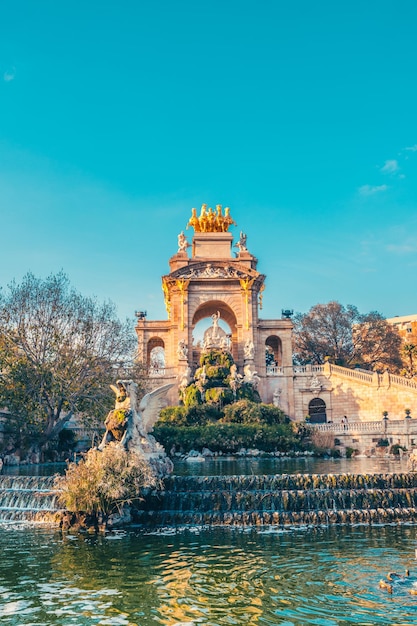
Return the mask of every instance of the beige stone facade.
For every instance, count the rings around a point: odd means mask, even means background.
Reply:
[[[417,337],[417,315],[415,314],[405,316],[397,316],[392,318],[388,318],[386,321],[390,324],[395,328],[396,328],[404,343],[411,341],[415,341]]]
[[[317,422],[338,422],[346,415],[350,421],[379,421],[383,411],[387,411],[392,419],[403,419],[406,407],[417,416],[417,383],[412,380],[387,374],[381,375],[329,365],[296,367],[292,363],[292,322],[288,311],[281,318],[266,320],[261,316],[265,275],[258,271],[256,257],[246,248],[246,235],[240,233],[240,239],[234,245],[232,235],[228,230],[228,224],[232,222],[227,209],[223,217],[221,207],[217,207],[218,226],[208,225],[201,218],[216,218],[216,214],[203,205],[202,216],[198,218],[194,209],[189,224],[195,228],[192,243],[188,243],[183,233],[178,236],[179,250],[169,261],[170,272],[162,278],[162,287],[168,318],[163,321],[152,321],[140,315],[136,327],[140,357],[147,366],[156,386],[170,382],[175,384],[168,399],[171,404],[178,404],[178,383],[184,377],[190,379],[198,365],[202,347],[194,335],[196,325],[203,320],[219,317],[226,326],[225,341],[241,373],[248,364],[260,379],[258,390],[264,402],[278,404],[292,420],[301,421],[309,414]],[[159,362],[154,359],[155,350],[164,356]],[[267,350],[270,356],[268,366],[265,359]]]

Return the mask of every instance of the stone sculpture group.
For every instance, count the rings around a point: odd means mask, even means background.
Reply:
[[[138,386],[133,380],[117,380],[116,385],[110,385],[116,396],[115,408],[109,412],[105,421],[106,430],[98,449],[102,450],[110,441],[115,441],[127,451],[133,451],[150,463],[158,476],[162,477],[172,472],[172,463],[166,454],[164,449],[151,434],[160,412],[164,405],[164,401],[168,390],[174,385],[168,384],[159,387],[143,396],[139,403],[137,396]]]

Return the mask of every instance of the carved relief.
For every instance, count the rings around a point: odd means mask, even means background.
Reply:
[[[246,268],[244,270],[229,264],[223,265],[215,265],[211,263],[207,263],[179,269],[172,273],[172,277],[189,279],[198,278],[214,278],[247,280],[254,279],[258,277],[263,280],[264,276],[253,270],[251,271]]]
[[[311,392],[317,394],[319,394],[323,387],[318,378],[317,375],[313,375],[311,379],[309,387]]]

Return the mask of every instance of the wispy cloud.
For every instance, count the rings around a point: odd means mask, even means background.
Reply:
[[[6,82],[10,82],[14,80],[16,75],[16,71],[14,67],[7,69],[3,74],[3,80]]]
[[[416,152],[417,150],[417,144],[412,145],[414,146],[405,147],[406,152],[407,151]]]
[[[374,186],[370,185],[365,185],[361,186],[358,190],[359,194],[363,196],[369,196],[383,192],[387,191],[389,187],[385,184],[381,185]]]
[[[408,254],[417,252],[417,240],[410,239],[398,244],[389,244],[386,246],[386,250],[397,254]]]
[[[398,162],[395,158],[390,160],[386,160],[384,166],[379,170],[383,173],[388,174],[392,174],[396,172],[400,169]]]

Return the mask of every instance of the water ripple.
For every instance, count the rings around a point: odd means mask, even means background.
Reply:
[[[0,573],[0,621],[9,626],[92,626],[96,624],[136,626],[155,624],[166,626],[264,626],[309,624],[323,626],[417,624],[416,599],[408,592],[417,582],[417,566],[414,558],[415,526],[366,527],[296,530],[277,533],[223,529],[175,532],[170,534],[125,533],[104,537],[64,537],[51,531],[31,529],[0,533],[0,548],[3,558]],[[407,566],[412,569],[411,579],[395,585],[392,596],[379,588],[379,581],[390,570],[403,571]]]

